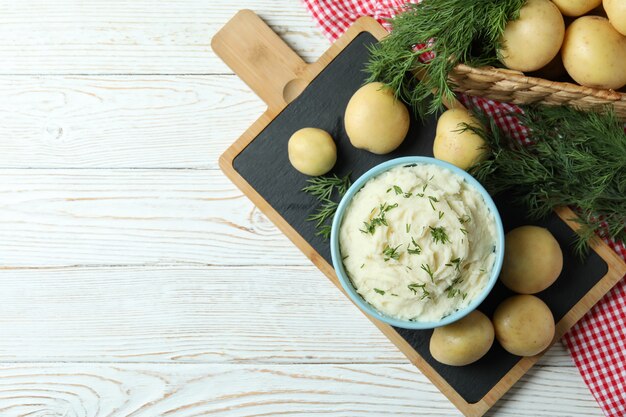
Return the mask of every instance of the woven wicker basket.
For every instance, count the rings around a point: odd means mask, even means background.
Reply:
[[[580,86],[572,83],[551,81],[539,78],[527,76],[520,72],[504,69],[489,67],[474,68],[460,63],[450,75],[450,79],[457,86],[456,91],[475,96],[480,96],[499,101],[521,104],[541,103],[548,105],[568,105],[586,110],[602,105],[612,104],[619,119],[626,122],[626,93]]]

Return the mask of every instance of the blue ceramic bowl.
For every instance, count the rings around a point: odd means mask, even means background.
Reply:
[[[330,244],[333,265],[340,282],[344,289],[355,304],[367,314],[381,321],[396,327],[411,329],[430,329],[452,323],[462,318],[478,307],[488,295],[497,281],[502,265],[504,253],[504,233],[501,218],[493,200],[480,183],[465,171],[449,163],[430,157],[413,156],[394,159],[375,166],[364,174],[349,188],[339,204],[333,220]],[[376,309],[359,295],[345,271],[340,252],[339,243],[339,232],[345,212],[355,194],[372,178],[395,167],[410,164],[428,164],[446,168],[465,179],[468,184],[476,189],[482,196],[488,208],[495,217],[496,241],[495,247],[496,259],[489,280],[482,293],[473,300],[468,306],[453,313],[436,322],[420,322],[396,319],[385,315]]]

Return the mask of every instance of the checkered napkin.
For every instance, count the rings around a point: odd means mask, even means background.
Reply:
[[[626,279],[622,279],[594,308],[565,335],[564,340],[583,378],[606,415],[610,417],[626,417]],[[372,16],[389,29],[386,19],[391,17],[406,4],[404,0],[303,0],[307,8],[328,38],[333,41],[337,38],[357,19],[362,16]],[[497,124],[523,143],[528,141],[526,130],[515,121],[509,114],[521,111],[517,106],[477,97],[460,95],[459,99],[466,106],[480,108],[493,117]],[[604,236],[603,240],[613,248],[626,261],[626,247],[623,242],[612,241]],[[410,0],[413,4],[418,1]]]

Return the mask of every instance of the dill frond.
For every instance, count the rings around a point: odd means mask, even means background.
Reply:
[[[370,48],[370,60],[366,69],[369,74],[368,82],[377,81],[383,82],[392,88],[398,98],[410,104],[421,117],[442,110],[445,102],[454,99],[453,85],[448,81],[448,75],[457,64],[464,63],[476,66],[491,65],[498,65],[497,57],[498,41],[508,21],[516,19],[526,0],[482,0],[478,1],[456,0],[424,0],[417,4],[408,4],[403,11],[390,20],[392,32],[379,43]],[[427,62],[420,61],[419,56],[427,52],[434,52],[434,58]],[[417,50],[415,45],[425,45],[425,48]],[[415,74],[424,75],[421,81],[416,78]]]
[[[526,206],[530,215],[535,218],[543,217],[559,206],[569,206],[578,210],[577,221],[581,224],[575,249],[581,255],[586,250],[590,239],[598,232],[604,231],[603,222],[607,225],[608,238],[626,241],[626,137],[623,125],[610,108],[601,108],[589,113],[563,106],[532,106],[522,108],[525,114],[515,115],[531,133],[533,144],[523,145],[510,137],[485,115],[475,114],[490,128],[486,130],[467,126],[483,137],[490,147],[490,158],[471,168],[471,173],[493,193],[507,191],[513,196],[516,202]]]
[[[325,240],[330,237],[332,227],[328,223],[334,216],[338,203],[332,200],[333,196],[337,194],[339,198],[343,196],[351,184],[350,173],[343,177],[339,177],[336,175],[314,177],[307,180],[308,186],[304,187],[301,191],[316,197],[321,204],[314,213],[310,214],[305,221],[312,221],[316,223],[316,236],[322,236]]]

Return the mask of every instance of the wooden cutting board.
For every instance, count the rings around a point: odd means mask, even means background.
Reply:
[[[431,156],[436,120],[434,116],[424,121],[413,118],[407,139],[399,149],[388,155],[376,155],[351,147],[343,126],[343,113],[348,100],[365,79],[364,67],[369,55],[368,48],[386,35],[384,28],[371,18],[361,18],[314,64],[306,64],[263,22],[252,11],[242,10],[212,40],[212,48],[268,105],[267,111],[220,157],[220,166],[227,176],[341,289],[331,264],[328,242],[316,235],[314,225],[304,219],[315,209],[316,201],[300,191],[307,178],[291,168],[287,156],[287,141],[293,132],[303,127],[318,127],[329,131],[337,143],[339,158],[333,172],[343,176],[351,171],[353,180],[374,165],[399,156],[414,155]],[[548,228],[560,243],[564,253],[564,270],[556,283],[538,295],[551,309],[557,322],[555,342],[577,321],[626,273],[626,266],[608,246],[599,240],[593,244],[594,251],[584,260],[575,257],[569,249],[574,238],[574,215],[569,209],[563,209],[539,222],[527,218],[523,208],[511,205],[507,194],[495,197],[506,230],[525,224],[537,224]],[[396,328],[371,320],[466,416],[482,416],[541,356],[522,358],[509,354],[496,343],[484,358],[473,364],[463,367],[452,367],[440,364],[429,355],[428,344],[432,331],[418,331]],[[499,283],[479,309],[490,316],[497,305],[512,293]]]

